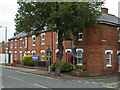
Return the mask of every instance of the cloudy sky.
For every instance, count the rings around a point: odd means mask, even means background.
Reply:
[[[12,37],[14,32],[15,32],[15,25],[14,21],[15,15],[17,11],[18,7],[17,0],[11,0],[9,3],[8,0],[2,0],[0,3],[0,26],[6,26],[8,31],[7,34],[8,38]],[[104,6],[102,7],[105,7],[109,9],[109,12],[108,13],[118,16],[118,3],[120,0],[106,0]],[[5,40],[5,28],[0,28],[0,42],[4,40]]]

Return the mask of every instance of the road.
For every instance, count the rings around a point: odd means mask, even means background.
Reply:
[[[6,69],[2,69],[2,88],[44,88],[48,89],[61,88],[106,88],[105,85],[110,83],[117,82],[118,82],[118,78],[108,78],[104,79],[92,80],[71,80],[59,79],[43,76],[39,75],[35,75],[28,73],[26,73],[15,71],[10,70]]]

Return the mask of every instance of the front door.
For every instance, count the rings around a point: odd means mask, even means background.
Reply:
[[[118,57],[118,72],[120,72],[120,54]]]
[[[70,63],[71,63],[71,53],[67,53],[67,62]]]

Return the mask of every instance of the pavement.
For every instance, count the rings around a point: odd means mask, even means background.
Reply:
[[[120,75],[116,74],[109,74],[105,75],[93,76],[80,77],[71,75],[65,74],[62,73],[60,77],[56,77],[54,72],[52,72],[49,74],[47,70],[47,68],[41,68],[33,67],[35,68],[31,67],[32,68],[28,67],[23,67],[25,68],[21,67],[17,67],[7,66],[1,65],[0,67],[4,68],[5,69],[14,70],[20,72],[28,73],[38,75],[46,76],[47,77],[59,79],[68,80],[96,80],[110,78],[118,78],[119,75],[120,77]],[[105,87],[112,88],[118,88],[119,87],[120,89],[119,85],[120,87],[120,81],[117,82],[113,83],[112,83],[105,85]]]

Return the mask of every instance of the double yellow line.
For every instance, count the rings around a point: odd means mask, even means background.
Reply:
[[[114,83],[110,83],[102,86],[109,88],[119,88],[117,87],[113,87],[112,85],[119,84],[120,82],[112,82]],[[118,85],[118,86],[119,86],[120,85]]]

